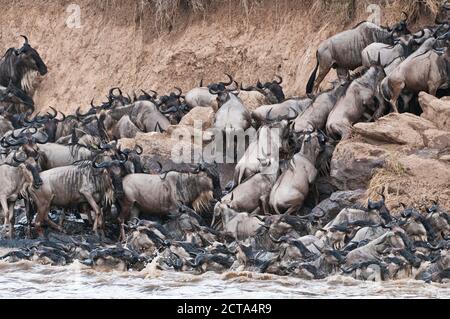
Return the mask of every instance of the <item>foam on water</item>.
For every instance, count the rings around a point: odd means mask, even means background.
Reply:
[[[358,281],[344,276],[334,276],[325,280],[315,281],[306,281],[295,278],[245,272],[228,272],[224,274],[208,273],[201,275],[161,271],[151,264],[141,272],[101,272],[93,270],[77,262],[65,267],[55,267],[40,265],[26,261],[13,264],[0,262],[0,298],[133,298],[237,298],[241,299],[256,298],[398,298],[450,298],[450,284],[426,284],[422,282],[411,280],[378,283]]]

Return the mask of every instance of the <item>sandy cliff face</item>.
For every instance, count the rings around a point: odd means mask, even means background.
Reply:
[[[0,22],[0,50],[21,45],[20,33],[28,35],[33,46],[37,47],[49,67],[49,74],[42,79],[35,98],[38,107],[44,109],[51,105],[63,111],[72,111],[79,106],[87,106],[93,97],[99,102],[112,86],[119,86],[130,92],[135,89],[155,89],[165,93],[177,85],[187,90],[197,85],[202,77],[209,81],[221,79],[224,71],[234,74],[239,81],[249,82],[270,79],[277,73],[285,77],[285,85],[288,95],[301,95],[315,63],[315,51],[321,40],[368,17],[364,3],[360,3],[355,14],[349,19],[347,13],[349,2],[340,1],[327,12],[323,1],[265,0],[255,1],[243,0],[209,1],[205,11],[196,13],[182,1],[178,1],[179,5],[174,15],[165,23],[160,22],[160,13],[156,12],[152,2],[132,0],[79,0],[75,1],[25,0],[8,1],[0,0],[2,15]],[[388,24],[399,18],[399,6],[384,7],[384,23]],[[74,21],[73,2],[80,7],[81,28],[70,28]]]

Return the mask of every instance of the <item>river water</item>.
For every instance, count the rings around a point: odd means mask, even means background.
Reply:
[[[340,276],[331,277],[325,280],[317,281],[308,281],[292,278],[262,274],[229,272],[224,274],[207,273],[202,275],[158,271],[151,264],[141,272],[103,272],[91,269],[76,262],[68,266],[62,267],[45,266],[25,261],[12,264],[0,262],[0,298],[109,298],[123,298],[127,299],[178,298],[184,299],[191,298],[237,298],[241,299],[258,298],[411,298],[450,298],[450,284],[431,284],[410,280],[383,283],[363,282]]]

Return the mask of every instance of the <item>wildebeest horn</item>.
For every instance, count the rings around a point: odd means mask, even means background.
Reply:
[[[23,160],[18,159],[17,156],[17,151],[14,151],[13,158],[13,159],[16,163],[21,164],[25,162],[26,160],[26,158]]]
[[[178,95],[177,93],[176,97],[179,98],[181,97],[183,92],[181,88],[177,87],[174,88],[178,91]]]
[[[62,117],[61,119],[56,119],[56,118],[54,119],[55,121],[60,123],[65,121],[66,119],[66,115],[62,112],[59,113],[63,116]]]
[[[165,132],[162,128],[159,122],[157,122],[155,126],[155,130],[153,131],[157,132],[160,131],[158,132],[163,133]]]
[[[423,29],[419,32],[421,32],[420,36],[416,35],[413,35],[413,38],[416,39],[422,38],[425,34],[425,32]]]
[[[49,107],[53,112],[53,114],[49,112],[47,112],[48,115],[51,120],[52,118],[52,120],[56,118],[58,114],[58,111],[51,106]]]
[[[280,79],[278,80],[280,81],[274,81],[279,85],[281,85],[283,82],[283,78],[280,76],[276,75],[276,78]]]
[[[404,19],[401,20],[404,22],[406,22],[408,20],[409,16],[405,11],[402,11],[402,15],[404,16]]]
[[[38,144],[44,144],[48,143],[49,139],[49,137],[45,134],[43,133],[41,134],[45,137],[43,139],[33,138],[33,142],[37,143]]]
[[[27,36],[23,35],[19,35],[23,38],[24,38],[25,42],[25,44],[29,44],[29,40],[28,40]]]
[[[97,169],[100,169],[107,168],[111,167],[112,163],[113,162],[104,162],[100,164],[99,164],[94,161],[93,160],[92,166]]]
[[[263,84],[259,81],[261,80],[258,80],[257,83],[257,88],[262,89],[264,88]]]
[[[86,114],[82,114],[80,111],[81,107],[79,107],[78,109],[77,107],[76,114],[77,118],[82,118],[92,115],[96,114],[96,110],[91,108]]]
[[[109,92],[109,97],[114,97],[123,96],[123,93],[119,87],[113,87],[115,88],[111,88]],[[114,95],[114,91],[117,90],[118,90],[119,94],[120,95]]]
[[[227,86],[231,85],[234,81],[233,77],[227,73],[224,74],[229,78],[229,82],[221,82],[226,86]]]
[[[209,93],[213,95],[217,95],[221,92],[217,91],[213,90],[214,89],[209,88]]]
[[[161,113],[165,115],[166,114],[174,113],[178,112],[178,108],[177,106],[173,106],[171,107],[165,111],[160,110]]]
[[[26,139],[22,137],[20,139],[16,140],[17,139],[12,139],[11,136],[4,138],[4,143],[5,143],[9,146],[16,146],[23,145],[27,143],[27,139]]]
[[[136,144],[134,149],[135,151],[138,155],[142,155],[143,153],[143,149],[140,145]]]
[[[293,107],[289,107],[291,108],[289,109],[293,111],[295,115],[292,117],[288,117],[287,120],[290,121],[294,120],[295,119],[299,116],[299,112],[295,109]]]
[[[148,98],[155,99],[157,98],[157,92],[156,92],[152,90],[150,90],[151,93],[152,91],[153,95],[151,95],[145,91],[143,90],[140,91]]]
[[[250,86],[246,88],[244,87],[243,83],[241,83],[240,88],[242,91],[252,91],[256,89],[252,86]]]

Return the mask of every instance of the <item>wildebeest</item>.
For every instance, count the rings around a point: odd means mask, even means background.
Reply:
[[[281,103],[285,101],[285,95],[281,86],[283,82],[283,77],[277,76],[278,80],[279,81],[275,80],[271,82],[267,82],[263,85],[259,80],[255,86],[245,87],[241,83],[241,90],[251,92],[253,91],[258,92],[265,96],[268,104],[277,104]]]
[[[316,54],[317,62],[316,68],[311,76],[307,86],[306,92],[309,93],[317,92],[321,83],[329,72],[331,68],[337,69],[337,72],[340,79],[346,79],[349,70],[354,70],[362,65],[362,56],[361,52],[370,44],[376,42],[388,44],[392,45],[394,40],[394,34],[397,33],[399,35],[406,33],[406,27],[401,25],[392,30],[388,28],[378,26],[370,22],[364,21],[352,29],[340,33],[322,42],[319,47]]]
[[[326,126],[327,134],[334,139],[346,138],[350,135],[352,125],[363,118],[364,113],[372,108],[376,110],[373,117],[377,119],[383,114],[385,107],[384,101],[378,88],[380,83],[385,77],[384,69],[380,65],[380,60],[377,62],[372,62],[372,65],[363,76],[351,83],[345,94],[336,104],[334,108],[329,115]]]
[[[234,181],[235,185],[239,185],[245,180],[262,171],[269,172],[270,169],[278,171],[278,166],[280,154],[281,151],[286,151],[289,146],[289,124],[287,120],[282,121],[266,125],[260,128],[257,133],[256,139],[250,144],[243,157],[239,161],[235,168]]]
[[[334,83],[334,88],[328,91],[322,93],[315,97],[312,103],[312,105],[299,115],[293,122],[293,129],[295,133],[305,133],[324,129],[329,115],[336,103],[345,93],[351,81],[345,81],[342,85],[337,82]]]
[[[265,172],[259,173],[247,178],[247,179],[234,188],[232,192],[222,198],[222,203],[225,203],[238,212],[246,212],[254,214],[260,214],[269,215],[269,207],[268,207],[270,192],[276,181],[278,176],[278,171],[276,168],[274,172]]]
[[[447,49],[440,51],[433,48],[436,43],[436,39],[432,38],[424,43],[415,53],[411,55],[405,60],[388,76],[384,79],[381,85],[381,90],[384,97],[391,105],[394,112],[398,112],[398,100],[401,95],[405,93],[414,94],[424,91],[432,95],[436,95],[437,90],[448,82],[448,54]],[[405,109],[408,109],[408,105],[405,105]]]
[[[217,102],[215,94],[210,93],[210,89],[217,92],[220,91],[225,91],[228,86],[232,85],[234,81],[232,76],[228,74],[225,75],[229,78],[229,82],[220,82],[211,84],[206,87],[203,84],[203,79],[199,86],[186,93],[185,97],[185,101],[187,105],[191,108],[200,107],[212,107],[217,112]]]
[[[435,23],[438,24],[442,24],[447,23],[449,22],[450,4],[446,1],[440,6],[438,13],[436,14]]]
[[[107,207],[112,205],[116,199],[123,197],[122,178],[122,172],[121,167],[126,161],[112,161],[104,162],[99,164],[92,161],[82,161],[70,166],[60,167],[45,171],[40,174],[42,181],[42,186],[38,188],[34,187],[29,187],[29,192],[32,199],[37,210],[37,214],[35,224],[39,234],[43,235],[43,226],[45,222],[54,228],[61,230],[61,227],[57,225],[49,219],[48,214],[51,207],[55,207],[69,208],[76,205],[88,203],[95,214],[95,221],[93,227],[94,232],[98,234],[99,229],[103,236],[104,234],[103,230],[104,226],[103,216],[101,207]]]
[[[210,93],[217,96],[217,101],[219,109],[215,116],[214,124],[214,128],[224,132],[228,130],[240,130],[244,131],[251,127],[251,115],[238,96],[232,93],[232,90],[216,91],[218,90],[209,89]]]
[[[31,158],[25,158],[25,160],[17,159],[16,152],[13,153],[15,165],[10,165],[6,164],[0,165],[0,182],[2,185],[0,192],[0,202],[5,218],[5,225],[9,226],[9,235],[11,239],[14,235],[14,206],[16,202],[20,197],[27,198],[27,190],[33,184],[36,188],[43,184],[39,176],[39,171],[35,161]]]
[[[325,142],[325,137],[319,133],[314,133],[305,137],[302,146],[301,151],[294,156],[285,172],[281,175],[271,191],[270,198],[270,206],[275,213],[280,214],[284,213],[288,214],[293,214],[297,212],[301,209],[308,194],[310,185],[315,181],[318,172],[315,166],[317,158]]]
[[[214,211],[214,215],[212,225],[216,229],[220,230],[231,236],[236,240],[244,240],[255,236],[264,224],[259,218],[249,214],[245,212],[238,212],[229,207],[229,205],[220,202],[215,205]],[[220,229],[216,226],[221,223]]]
[[[134,174],[126,176],[123,181],[124,197],[120,204],[121,210],[119,220],[122,225],[122,238],[124,234],[123,223],[128,221],[133,207],[136,207],[140,213],[163,216],[168,214],[176,209],[180,203],[192,208],[198,213],[203,213],[209,206],[214,197],[218,200],[221,193],[219,177],[213,166],[208,165],[200,165],[196,169],[183,173],[174,171],[164,172],[164,176],[158,175]],[[151,189],[151,193],[147,192]]]
[[[428,39],[423,29],[419,34],[415,35],[407,35],[399,38],[394,41],[394,45],[385,44],[376,42],[371,44],[362,51],[362,65],[366,67],[370,67],[372,61],[376,61],[379,54],[380,54],[380,60],[381,66],[385,68],[385,67],[389,65],[396,59],[400,57],[406,58],[410,55],[421,45]]]
[[[289,99],[283,102],[278,104],[268,105],[262,105],[252,112],[252,118],[255,122],[258,127],[267,122],[275,121],[288,120],[292,120],[296,118],[311,106],[312,102],[311,98],[305,98],[301,99]]]
[[[33,82],[36,72],[43,76],[48,72],[47,67],[37,51],[30,45],[27,36],[21,36],[26,40],[21,49],[9,48],[0,61],[0,86],[8,86],[11,80],[14,86],[24,91],[28,96],[33,96]]]

